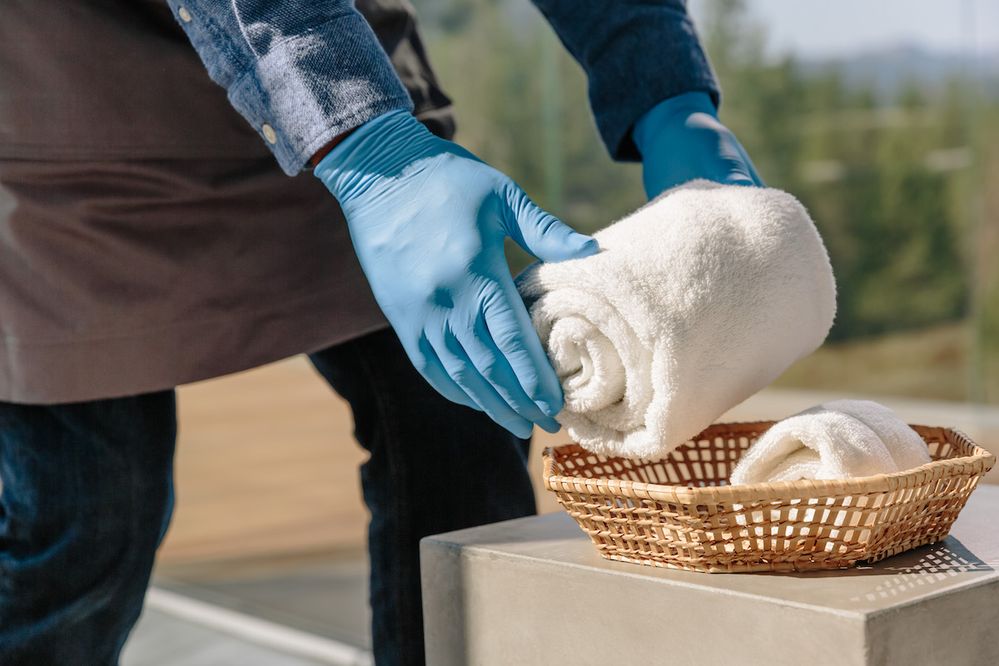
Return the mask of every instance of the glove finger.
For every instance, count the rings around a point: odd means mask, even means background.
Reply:
[[[717,165],[719,172],[718,181],[728,184],[753,186],[762,184],[748,156],[741,144],[732,133],[725,129],[718,137],[719,144],[717,150],[718,158]]]
[[[484,288],[482,310],[489,333],[496,346],[506,359],[527,395],[549,416],[555,416],[563,407],[563,397],[561,384],[535,331],[528,314],[511,278],[507,276]]]
[[[473,399],[491,419],[521,439],[529,438],[534,425],[513,411],[481,375],[450,328],[446,323],[442,330],[428,329],[428,337],[450,378],[468,395]]]
[[[508,235],[525,250],[541,260],[554,262],[589,256],[599,251],[596,240],[591,237],[577,232],[557,218],[541,209],[515,184],[511,181],[505,192],[506,214],[505,225]]]
[[[748,169],[750,175],[753,180],[755,185],[761,187],[767,187],[758,173],[753,162],[744,148],[741,144],[737,142],[738,147],[744,162]]]
[[[560,427],[557,421],[545,414],[541,410],[526,393],[504,355],[497,347],[491,337],[481,311],[475,322],[467,331],[458,333],[458,340],[478,370],[510,408],[522,417],[535,423],[549,432],[557,432]]]
[[[483,409],[457,385],[448,374],[437,354],[425,335],[421,335],[417,345],[417,350],[414,354],[404,345],[406,352],[414,366],[427,382],[439,393],[447,399],[455,403],[480,411]]]

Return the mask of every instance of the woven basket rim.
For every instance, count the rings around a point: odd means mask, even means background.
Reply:
[[[550,491],[565,490],[615,497],[623,496],[687,504],[723,501],[744,502],[792,497],[807,497],[884,492],[917,485],[927,476],[940,478],[953,468],[964,467],[981,475],[992,468],[997,457],[978,445],[962,431],[953,427],[930,426],[909,424],[923,438],[925,433],[949,434],[967,444],[972,454],[931,461],[918,467],[902,471],[847,479],[783,481],[733,485],[695,486],[650,483],[638,481],[553,474],[554,452],[581,452],[586,450],[578,444],[572,443],[545,448],[543,452],[543,477],[545,488]],[[713,424],[686,443],[714,436],[715,432],[727,432],[743,430],[764,432],[777,421],[747,421]]]

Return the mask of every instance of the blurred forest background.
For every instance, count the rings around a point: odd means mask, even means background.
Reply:
[[[832,60],[802,59],[791,53],[775,57],[767,51],[768,30],[743,0],[702,0],[697,3],[698,29],[723,88],[722,120],[737,134],[768,184],[794,193],[811,210],[831,253],[839,288],[838,319],[826,347],[794,367],[779,381],[780,385],[999,403],[999,243],[999,69],[995,62],[902,47]],[[536,10],[525,0],[416,0],[432,61],[457,108],[459,141],[511,175],[542,205],[583,231],[594,231],[644,203],[638,166],[612,163],[595,131],[587,102],[585,78]],[[514,266],[524,265],[525,256],[513,256]]]

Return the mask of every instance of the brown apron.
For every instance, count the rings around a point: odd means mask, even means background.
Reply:
[[[250,126],[229,106],[223,90],[212,83],[163,0],[3,0],[0,4],[0,400],[30,403],[78,401],[146,392],[245,369],[294,354],[315,350],[385,326],[355,259],[339,207],[311,174],[286,178]],[[358,1],[414,100],[418,116],[436,132],[447,137],[454,131],[448,102],[427,63],[407,0]]]

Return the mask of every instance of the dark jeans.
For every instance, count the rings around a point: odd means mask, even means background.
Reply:
[[[114,665],[128,633],[139,616],[156,549],[168,525],[172,507],[172,466],[176,429],[174,392],[166,391],[132,397],[54,406],[0,405],[0,665]],[[394,335],[386,329],[311,355],[315,368],[352,406],[357,440],[371,454],[360,470],[364,497],[371,512],[369,539],[374,650],[378,665],[424,663],[418,544],[424,535],[531,514],[536,510],[525,463],[529,443],[515,438],[478,412],[448,402],[431,389],[410,365]]]

